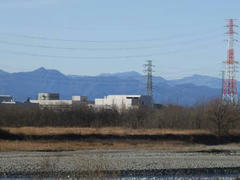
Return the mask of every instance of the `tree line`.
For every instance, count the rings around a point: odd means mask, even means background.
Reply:
[[[0,106],[0,127],[21,127],[25,126],[44,127],[48,126],[55,127],[116,127],[139,128],[150,128],[173,129],[201,129],[209,130],[220,136],[228,134],[232,130],[237,130],[240,126],[240,110],[239,106],[228,104],[223,104],[219,99],[215,99],[203,104],[198,104],[191,107],[187,107],[176,105],[167,105],[152,109],[145,109],[147,108],[125,110],[120,112],[115,109],[94,109],[94,108],[82,105],[73,107],[66,110],[46,108],[41,108],[37,106]]]

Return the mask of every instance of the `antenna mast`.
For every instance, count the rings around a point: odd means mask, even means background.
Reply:
[[[144,72],[146,73],[147,81],[146,87],[147,93],[147,95],[151,97],[151,104],[153,107],[153,88],[152,77],[153,69],[154,65],[152,64],[152,60],[148,60],[146,64],[144,64],[145,69]]]
[[[223,93],[222,98],[223,102],[228,103],[237,104],[238,102],[237,90],[236,79],[236,64],[238,64],[239,63],[235,61],[234,52],[234,41],[237,41],[234,39],[234,35],[235,33],[233,28],[237,26],[234,24],[234,19],[227,19],[228,23],[226,27],[228,28],[228,30],[226,34],[228,34],[228,44],[227,59],[224,63],[226,64],[225,69],[224,78]]]

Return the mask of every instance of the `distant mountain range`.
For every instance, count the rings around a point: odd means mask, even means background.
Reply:
[[[24,101],[29,97],[32,99],[36,99],[39,92],[56,92],[60,93],[61,99],[70,99],[72,95],[85,95],[91,100],[111,94],[145,94],[146,78],[135,71],[111,74],[101,74],[97,76],[87,76],[65,75],[56,70],[48,70],[44,68],[40,68],[30,72],[26,72],[10,73],[0,70],[0,94],[6,94],[13,95],[17,101]],[[167,80],[161,77],[153,77],[154,91],[154,101],[157,103],[167,104],[171,103],[183,105],[193,105],[197,103],[206,101],[212,98],[219,97],[221,92],[221,81],[220,79],[208,76],[195,75],[181,79],[173,80]]]

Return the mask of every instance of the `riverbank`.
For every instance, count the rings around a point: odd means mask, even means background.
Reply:
[[[230,135],[224,136],[220,138],[207,131],[201,130],[180,130],[158,129],[144,129],[110,128],[61,128],[47,127],[43,128],[31,127],[24,127],[20,128],[3,128],[0,131],[0,151],[63,151],[86,150],[112,150],[116,149],[125,150],[132,149],[155,150],[182,151],[201,151],[206,149],[206,146],[223,144],[234,144],[236,145],[240,144],[240,135],[235,132]]]
[[[108,176],[113,177],[141,177],[180,176],[200,176],[215,175],[224,176],[240,175],[240,147],[229,147],[224,149],[223,146],[216,146],[219,151],[197,152],[174,152],[150,150],[87,150],[73,151],[51,152],[0,152],[0,177],[37,177],[41,178],[46,177],[80,177],[91,176],[104,177]]]

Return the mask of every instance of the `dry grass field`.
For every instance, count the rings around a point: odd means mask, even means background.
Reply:
[[[0,140],[0,151],[59,151],[64,150],[97,149],[149,149],[168,150],[189,151],[193,150],[198,150],[204,145],[198,145],[176,140],[176,141],[163,140],[159,141],[137,140],[104,140],[77,141],[65,140],[33,140]],[[56,135],[66,135],[70,134],[83,135],[116,135],[120,136],[131,135],[164,135],[168,134],[181,135],[206,134],[210,134],[210,132],[202,130],[181,130],[159,129],[132,129],[116,127],[110,128],[70,128],[48,127],[41,128],[33,127],[28,127],[12,128],[6,127],[2,129],[7,131],[12,134],[19,134],[28,136],[35,135],[40,136],[49,135],[47,136]]]
[[[22,137],[29,137],[21,140],[12,140],[4,139],[0,140],[0,151],[52,151],[73,150],[92,149],[90,150],[101,149],[142,149],[183,151],[198,151],[204,149],[207,145],[199,143],[194,143],[190,141],[185,141],[177,137],[184,136],[190,137],[196,135],[202,135],[207,137],[213,135],[210,131],[202,130],[184,130],[162,129],[131,129],[119,127],[95,128],[70,128],[48,127],[39,128],[37,127],[28,127],[12,128],[6,127],[2,129],[7,131],[12,134],[24,136]],[[151,136],[149,137],[157,135],[165,137],[164,138],[155,140],[144,139],[129,139],[124,137],[131,136],[136,136]],[[60,139],[62,138],[54,139],[49,138],[45,139],[31,139],[32,136],[36,136],[40,137],[43,136],[51,137],[53,136],[60,137],[71,136],[67,139]],[[71,139],[72,135],[91,137],[86,139]],[[96,135],[96,137],[100,135],[107,136],[111,136],[108,139],[100,138],[93,138],[92,135]],[[172,139],[168,139],[164,136],[173,136],[178,138]],[[118,139],[112,139],[111,135],[114,135],[118,137],[123,137]],[[234,134],[238,133],[238,131],[233,131]]]
[[[5,127],[7,128],[1,128],[8,131],[11,133],[15,134],[34,135],[49,135],[70,134],[76,134],[87,135],[91,134],[112,135],[161,135],[168,134],[181,135],[185,135],[204,134],[211,134],[211,132],[206,130],[184,130],[164,129],[132,129],[120,127],[116,127],[96,128],[70,128],[50,127],[45,127],[41,128],[35,127],[29,127],[11,128]]]
[[[144,141],[138,142],[127,141],[121,142],[122,141],[112,142],[103,141],[99,142],[86,142],[78,141],[80,142],[74,141],[16,141],[0,140],[0,151],[47,151],[80,150],[99,150],[103,149],[106,150],[110,149],[112,150],[117,149],[115,150],[134,149],[159,150],[163,150],[184,151],[194,151],[202,149],[205,146],[201,145],[198,145],[190,144],[179,141],[172,141],[150,142]]]

